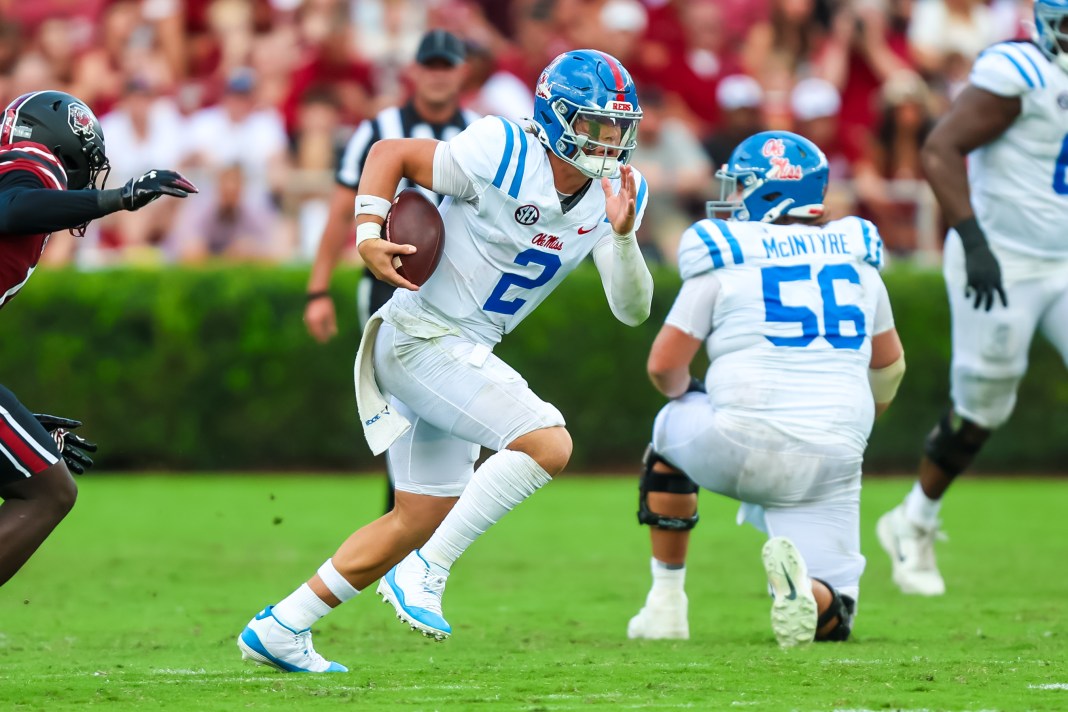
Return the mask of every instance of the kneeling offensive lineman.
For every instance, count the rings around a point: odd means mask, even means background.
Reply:
[[[52,231],[67,229],[80,236],[90,220],[121,210],[136,210],[163,195],[183,197],[198,190],[175,171],[151,171],[117,189],[96,190],[96,178],[109,170],[100,124],[86,105],[71,95],[53,90],[22,95],[6,108],[0,128],[0,305],[5,306],[31,277]],[[95,451],[95,445],[67,431],[80,425],[79,421],[45,415],[32,415],[7,388],[0,386],[0,527],[0,586],[16,573],[73,506],[77,491],[70,470],[80,474],[93,462],[84,451]]]
[[[883,254],[876,226],[855,216],[821,224],[829,171],[824,154],[811,141],[789,132],[764,132],[743,141],[720,173],[722,200],[709,203],[709,218],[691,225],[680,240],[679,265],[684,284],[649,355],[648,370],[654,385],[672,400],[658,413],[641,475],[639,521],[651,526],[653,586],[642,609],[628,624],[629,638],[688,638],[687,599],[683,589],[689,532],[697,522],[697,493],[699,486],[742,502],[739,517],[769,535],[762,558],[773,596],[771,627],[781,646],[791,646],[819,640],[845,640],[850,634],[865,560],[859,549],[859,505],[862,458],[875,415],[891,402],[904,371],[903,351],[895,329],[888,296],[878,273]],[[704,343],[711,362],[704,382],[690,377],[690,362]]]

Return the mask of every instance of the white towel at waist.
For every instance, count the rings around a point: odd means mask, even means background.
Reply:
[[[358,350],[354,367],[354,377],[358,411],[365,437],[374,455],[378,455],[386,451],[392,443],[410,428],[410,422],[404,417],[390,408],[375,379],[373,358],[375,341],[383,320],[381,312],[376,312],[367,322]]]

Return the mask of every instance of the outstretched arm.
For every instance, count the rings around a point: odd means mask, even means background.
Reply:
[[[0,234],[29,234],[46,233],[78,227],[92,220],[120,210],[136,210],[164,194],[182,198],[197,191],[196,187],[179,174],[171,171],[151,171],[137,179],[133,179],[121,188],[102,190],[83,190],[65,191],[42,188],[39,179],[30,172],[14,171],[0,176]]]

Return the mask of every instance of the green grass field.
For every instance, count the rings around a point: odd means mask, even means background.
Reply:
[[[438,644],[413,634],[369,591],[317,625],[316,647],[351,668],[349,675],[286,675],[242,662],[233,641],[249,617],[307,578],[349,532],[377,513],[383,498],[378,477],[221,476],[94,476],[81,478],[81,496],[75,511],[24,569],[0,593],[0,710],[58,710],[91,707],[110,710],[360,709],[477,710],[673,709],[832,710],[1068,710],[1068,482],[1061,480],[965,480],[958,484],[944,513],[949,540],[938,551],[950,592],[937,600],[903,597],[888,583],[889,569],[872,531],[876,517],[899,500],[909,486],[905,480],[868,480],[864,493],[865,552],[869,558],[853,641],[784,651],[776,647],[768,625],[769,606],[759,558],[761,534],[733,525],[734,505],[705,492],[688,575],[692,640],[685,642],[628,642],[624,626],[643,601],[649,583],[647,533],[634,523],[635,479],[562,477],[512,514],[475,545],[454,569],[444,603],[455,637]]]

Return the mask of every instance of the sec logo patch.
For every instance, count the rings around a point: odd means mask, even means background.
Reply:
[[[540,212],[535,205],[529,204],[518,207],[514,214],[514,218],[519,224],[527,226],[535,224],[540,219]]]

